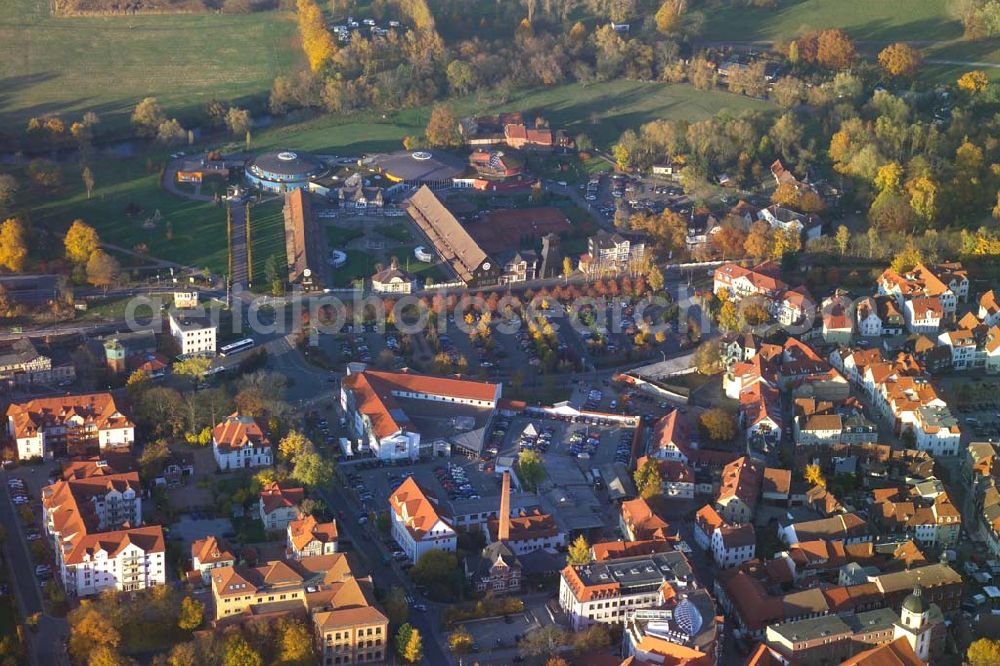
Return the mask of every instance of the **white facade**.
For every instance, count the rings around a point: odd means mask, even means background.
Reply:
[[[266,530],[270,531],[281,530],[286,530],[289,523],[298,517],[298,506],[282,507],[278,507],[268,512],[265,509],[264,502],[262,498],[259,502],[259,515]]]
[[[259,447],[247,445],[223,450],[213,436],[213,455],[219,469],[223,471],[237,469],[269,466],[273,464],[272,449],[270,445]]]
[[[208,354],[216,354],[217,327],[209,323],[202,326],[195,326],[190,321],[184,322],[171,312],[169,318],[171,335],[177,343],[181,355]]]
[[[921,315],[917,314],[914,309],[914,301],[908,299],[904,304],[904,315],[908,330],[914,333],[932,333],[936,334],[940,328],[942,318],[935,310],[928,309]]]
[[[9,418],[7,430],[10,437],[16,441],[18,459],[23,461],[33,458],[52,458],[52,440],[61,440],[69,434],[75,434],[75,429],[84,427],[84,421],[77,417],[69,418],[65,423],[49,427],[43,427],[36,431],[33,436],[25,437],[15,437],[15,430],[13,420]],[[134,440],[134,426],[130,425],[120,428],[101,429],[97,431],[97,442],[100,450],[130,447]]]
[[[128,543],[115,557],[109,557],[109,553],[100,548],[93,553],[85,556],[82,562],[69,565],[61,563],[60,568],[66,591],[79,597],[94,595],[111,588],[121,591],[135,591],[166,584],[165,559],[164,550],[146,552],[134,543]]]
[[[713,557],[716,567],[721,568],[728,568],[735,567],[754,558],[755,554],[755,543],[744,545],[733,545],[727,546],[724,531],[732,528],[724,527],[715,529],[711,539],[711,546]]]
[[[873,308],[865,311],[858,310],[857,321],[859,335],[865,337],[873,337],[882,335],[882,321]]]
[[[391,534],[406,554],[410,561],[416,563],[423,554],[432,550],[441,550],[449,552],[457,552],[457,535],[450,525],[439,518],[429,531],[423,532],[418,539],[406,525],[405,519],[399,516],[396,511],[390,510],[391,523]]]
[[[976,359],[976,343],[973,337],[962,332],[957,332],[950,331],[939,334],[938,341],[941,345],[949,347],[951,351],[952,361],[952,368],[955,370],[962,370],[974,367]]]

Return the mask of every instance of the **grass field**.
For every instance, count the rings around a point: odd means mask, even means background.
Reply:
[[[273,255],[278,255],[278,267],[279,273],[283,278],[287,265],[284,228],[283,206],[280,199],[251,207],[251,224],[253,236],[252,258],[253,264],[253,283],[255,289],[270,290],[270,285],[266,283],[266,276],[265,265],[269,257]]]
[[[148,95],[155,95],[171,114],[185,115],[214,97],[225,100],[264,97],[277,75],[288,72],[302,57],[291,12],[266,12],[244,16],[198,15],[79,17],[56,18],[50,15],[48,0],[5,0],[0,3],[0,120],[12,130],[34,115],[56,111],[72,118],[89,109],[100,113],[106,124],[125,123],[136,101]]]
[[[58,192],[35,197],[36,204],[32,209],[32,220],[50,227],[57,233],[63,232],[74,219],[82,219],[95,227],[103,240],[130,249],[140,243],[146,243],[152,256],[219,272],[224,271],[227,264],[227,253],[224,209],[209,202],[198,202],[180,198],[161,189],[155,159],[153,173],[147,172],[142,159],[129,160],[105,160],[93,163],[96,185],[92,198],[86,198],[78,169],[69,165],[63,165],[65,183]],[[130,203],[142,209],[138,215],[130,216],[125,212]],[[156,217],[160,218],[149,229],[143,223]]]
[[[949,14],[949,0],[780,0],[778,9],[735,7],[713,9],[705,12],[706,23],[700,39],[715,41],[744,41],[790,39],[806,29],[843,28],[856,40],[887,42],[897,40],[950,40],[962,36],[962,25]]]
[[[61,234],[77,217],[95,226],[104,240],[129,248],[146,242],[152,255],[220,273],[226,270],[227,256],[224,210],[211,203],[188,201],[160,189],[158,170],[171,150],[160,147],[137,145],[135,156],[127,159],[103,158],[92,163],[96,184],[92,198],[87,199],[77,165],[63,164],[65,184],[56,191],[43,193],[25,189],[22,199],[33,202],[31,219]],[[472,96],[455,102],[456,113],[464,114],[487,111],[520,109],[530,114],[544,114],[554,126],[588,134],[600,146],[606,148],[625,130],[656,118],[702,119],[722,110],[773,109],[769,103],[715,91],[699,91],[686,85],[617,81],[586,86],[575,84],[517,94],[499,104],[488,96]],[[400,149],[403,136],[422,133],[430,111],[425,107],[373,119],[373,114],[350,116],[321,116],[305,122],[260,130],[255,137],[254,151],[276,148],[305,149],[324,154],[357,154],[371,151]],[[272,235],[261,248],[255,246],[255,270],[262,270],[270,248],[280,247],[280,238]],[[159,219],[151,229],[144,228],[143,221],[155,216],[159,210]],[[125,212],[130,203],[139,206],[141,213],[131,217]]]
[[[347,260],[345,265],[332,271],[334,283],[334,287],[349,287],[354,280],[359,279],[367,278],[375,272],[375,262],[372,256],[368,253],[357,250],[346,250]]]
[[[664,118],[699,120],[724,110],[736,113],[747,109],[772,110],[773,104],[719,91],[701,91],[685,84],[650,83],[617,80],[586,85],[571,84],[516,93],[501,101],[490,94],[471,95],[450,103],[457,115],[519,110],[527,116],[542,115],[555,127],[588,134],[598,147],[608,148],[625,129],[634,128],[653,119]],[[346,155],[376,151],[399,150],[403,137],[423,133],[431,109],[418,108],[389,114],[372,120],[373,114],[359,116],[322,116],[306,122],[258,131],[254,139],[254,150],[285,148]]]

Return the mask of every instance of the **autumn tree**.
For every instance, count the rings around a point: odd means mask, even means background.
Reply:
[[[129,666],[134,663],[129,659],[124,656],[114,647],[107,645],[98,645],[89,655],[87,661],[87,666]]]
[[[912,269],[919,264],[924,263],[924,257],[922,251],[915,245],[911,239],[901,251],[899,251],[890,263],[890,268],[897,273],[901,274]]]
[[[542,628],[534,630],[525,634],[519,646],[522,652],[529,656],[536,657],[548,657],[556,655],[560,649],[571,643],[572,635],[557,625],[549,624]]]
[[[980,638],[970,644],[966,654],[965,666],[997,666],[1000,662],[1000,639]]]
[[[226,641],[224,649],[222,662],[223,666],[263,666],[264,662],[263,658],[259,651],[252,646],[242,635],[234,632]]]
[[[337,50],[336,42],[327,27],[322,10],[314,0],[296,0],[297,18],[302,46],[312,71],[316,72],[323,68],[333,57]]]
[[[304,666],[316,663],[312,647],[312,635],[308,627],[301,621],[297,619],[284,619],[277,624],[278,639],[278,651],[279,663],[289,666],[297,665]]]
[[[662,478],[658,464],[652,458],[647,458],[643,465],[636,469],[634,475],[634,479],[637,490],[642,498],[647,499],[658,496],[662,493]]]
[[[709,236],[709,243],[712,248],[721,255],[722,259],[732,258],[741,256],[745,251],[744,246],[747,239],[747,234],[739,226],[724,224]]]
[[[331,462],[319,454],[314,448],[296,456],[290,477],[306,486],[317,487],[328,485],[333,477],[333,467]]]
[[[172,369],[173,374],[178,376],[187,377],[194,387],[203,380],[211,366],[211,359],[203,356],[192,356],[181,361],[175,362]]]
[[[522,483],[529,489],[533,491],[537,491],[538,485],[545,479],[546,475],[541,457],[536,451],[527,449],[520,452],[518,459],[518,475]]]
[[[567,563],[573,565],[583,565],[588,564],[591,560],[591,548],[585,537],[581,534],[569,545],[568,552]]]
[[[835,241],[839,250],[841,255],[846,255],[850,241],[850,231],[845,225],[839,225],[836,232]]]
[[[291,430],[285,437],[280,440],[278,448],[279,455],[282,460],[288,461],[293,459],[298,455],[307,451],[313,448],[312,442],[303,434],[296,430]]]
[[[695,351],[693,360],[698,372],[704,375],[715,375],[721,373],[723,369],[722,361],[719,350],[719,343],[712,338],[701,343]]]
[[[35,158],[28,164],[27,173],[32,182],[41,187],[48,188],[56,188],[62,185],[63,179],[62,171],[59,165],[52,160],[41,158]]]
[[[921,60],[921,55],[918,50],[903,42],[898,42],[888,46],[878,54],[878,63],[889,76],[901,78],[912,78],[919,67]]]
[[[117,281],[120,270],[119,262],[110,255],[102,250],[97,250],[91,254],[86,266],[86,273],[88,282],[95,286],[107,288],[112,285]]]
[[[756,260],[760,260],[766,257],[770,254],[773,243],[774,234],[769,223],[764,220],[758,220],[751,225],[749,233],[744,244],[744,249],[747,255]]]
[[[4,221],[0,226],[0,267],[13,272],[20,272],[24,270],[28,253],[28,246],[24,224],[18,218],[12,218]]]
[[[409,604],[406,597],[406,593],[404,589],[398,586],[393,586],[390,590],[383,604],[383,606],[390,621],[394,625],[401,625],[407,618],[409,610]]]
[[[581,655],[590,653],[595,654],[603,653],[611,645],[611,638],[607,627],[603,624],[594,624],[581,631],[573,633],[573,641],[572,645],[574,654]]]
[[[804,469],[804,480],[812,486],[825,486],[826,482],[823,476],[821,468],[818,464],[808,464]]]
[[[820,32],[817,41],[816,62],[821,66],[829,69],[840,70],[846,69],[852,65],[857,56],[855,45],[847,33],[839,29],[831,29]]]
[[[396,641],[397,651],[401,659],[406,663],[417,663],[422,659],[423,653],[422,642],[420,634],[418,630],[409,624],[405,624],[397,631]]]
[[[251,115],[249,111],[238,107],[232,106],[226,112],[224,121],[226,126],[233,135],[240,136],[245,135],[250,128],[252,123]]]
[[[81,172],[81,176],[84,184],[88,199],[90,199],[95,185],[95,181],[93,173],[89,166],[85,166]]]
[[[155,97],[146,97],[136,105],[131,117],[131,122],[140,136],[152,137],[156,136],[161,125],[167,121],[164,111]]]
[[[70,636],[68,644],[68,650],[75,663],[85,663],[91,652],[97,647],[102,645],[116,648],[121,643],[121,635],[109,617],[93,606],[93,602],[85,601],[77,608],[72,611],[67,618],[70,626]]]
[[[702,413],[699,419],[699,425],[701,429],[709,439],[718,442],[727,442],[732,440],[736,436],[737,426],[734,416],[729,412],[722,408],[717,407],[709,409]]]
[[[683,15],[687,5],[686,0],[664,0],[657,11],[654,17],[656,28],[660,33],[669,35],[677,33],[683,27]]]
[[[98,249],[100,242],[99,236],[94,228],[88,225],[81,220],[77,219],[71,225],[64,239],[64,245],[67,258],[73,263],[79,265],[85,265],[93,253]]]
[[[425,132],[426,140],[431,147],[454,148],[463,145],[458,129],[458,120],[453,111],[447,105],[436,105],[432,111]]]
[[[467,654],[471,651],[474,642],[472,637],[464,625],[459,625],[448,637],[448,645],[451,652],[457,656],[461,656]]]
[[[989,85],[989,78],[982,70],[973,70],[962,75],[957,81],[957,85],[959,89],[969,93],[976,94],[983,92]]]
[[[181,603],[177,623],[179,628],[187,631],[191,631],[198,628],[204,620],[204,615],[205,607],[202,602],[189,596],[185,596]]]
[[[9,207],[13,202],[20,187],[18,181],[13,175],[7,174],[0,174],[0,208]]]

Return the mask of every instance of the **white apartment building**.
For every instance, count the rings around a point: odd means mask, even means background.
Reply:
[[[755,531],[752,524],[747,523],[739,526],[732,526],[726,525],[716,528],[712,535],[711,546],[714,562],[718,568],[728,568],[735,567],[754,558],[756,540]]]
[[[213,429],[212,436],[213,456],[220,470],[224,471],[228,470],[269,466],[273,463],[273,447],[263,428],[253,417],[241,415],[236,412],[230,415]]]
[[[165,583],[165,548],[162,530],[159,526],[142,526],[141,496],[138,473],[131,472],[78,478],[58,482],[42,489],[42,500],[45,529],[52,540],[60,573],[67,592],[79,596],[93,595],[109,588],[125,591],[138,590]]]
[[[417,484],[411,476],[392,493],[389,499],[391,526],[391,534],[404,551],[411,562],[417,562],[423,554],[432,550],[441,550],[452,552],[457,551],[457,534],[450,524],[439,515],[434,504]]]
[[[961,437],[961,433],[957,420],[946,406],[921,406],[916,411],[916,421],[913,426],[917,449],[928,452],[933,456],[958,456]]]
[[[100,450],[129,448],[134,441],[134,424],[121,410],[110,392],[34,399],[23,403],[13,403],[7,407],[7,433],[16,444],[19,460],[36,458],[51,459],[55,453],[64,454],[68,453],[79,454],[88,449],[96,448]]]
[[[939,345],[950,347],[952,359],[952,369],[957,370],[962,370],[974,368],[976,360],[977,344],[972,331],[966,330],[945,331],[938,336]]]
[[[211,322],[209,318],[172,310],[169,314],[170,333],[176,342],[181,355],[215,354],[217,341],[217,326]]]

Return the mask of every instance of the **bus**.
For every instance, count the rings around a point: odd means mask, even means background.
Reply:
[[[256,342],[252,339],[248,338],[224,346],[219,349],[219,355],[223,357],[245,351],[253,347]]]

